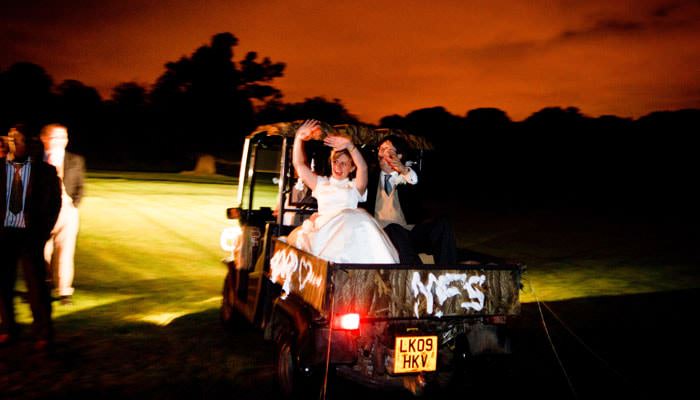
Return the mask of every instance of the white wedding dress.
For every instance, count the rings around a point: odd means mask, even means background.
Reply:
[[[321,258],[338,263],[399,263],[398,254],[390,240],[376,220],[363,209],[357,209],[358,202],[366,200],[367,192],[362,196],[358,191],[353,181],[318,176],[316,186],[312,194],[318,201],[318,216],[313,221],[309,220],[305,221],[301,227],[297,228],[296,243],[291,243],[298,247]]]

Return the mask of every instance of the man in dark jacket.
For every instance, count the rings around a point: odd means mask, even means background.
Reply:
[[[423,210],[424,209],[418,189],[418,175],[404,159],[408,147],[404,139],[396,135],[389,135],[380,141],[377,153],[378,163],[369,172],[367,202],[363,205],[382,225],[398,251],[401,263],[422,264],[419,253],[433,254],[436,264],[453,264],[457,263],[455,236],[450,224],[445,218],[427,218]]]
[[[55,168],[39,159],[29,158],[28,139],[24,126],[17,125],[9,131],[10,153],[0,167],[0,319],[0,346],[13,343],[18,335],[13,299],[18,266],[22,267],[30,305],[33,317],[33,329],[36,340],[35,345],[36,350],[43,350],[51,346],[53,339],[53,330],[51,318],[51,302],[43,256],[44,246],[57,219],[61,204],[61,192],[59,180]]]
[[[55,167],[62,184],[62,206],[56,223],[46,244],[44,255],[48,268],[49,276],[52,280],[56,293],[59,297],[62,305],[71,304],[74,291],[73,285],[74,271],[74,257],[79,227],[79,219],[78,206],[82,198],[83,193],[85,170],[85,163],[83,157],[66,151],[68,140],[67,128],[59,124],[49,124],[42,129],[40,136],[44,149],[43,160]]]

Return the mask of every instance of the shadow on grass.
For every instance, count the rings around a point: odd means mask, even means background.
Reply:
[[[512,378],[519,384],[522,393],[538,393],[537,398],[574,398],[573,392],[579,398],[680,398],[694,386],[693,368],[688,367],[700,354],[695,343],[696,335],[689,327],[700,299],[700,289],[692,289],[644,294],[594,297],[537,304],[524,304],[521,315],[512,325],[515,373]],[[552,341],[543,329],[540,307]],[[560,364],[551,347],[556,349]]]
[[[110,399],[222,399],[226,398],[258,399],[279,397],[273,379],[272,346],[262,340],[262,333],[245,325],[226,331],[218,321],[218,309],[214,308],[176,318],[167,327],[141,322],[122,322],[109,312],[98,308],[66,315],[56,321],[57,347],[52,354],[36,354],[31,349],[32,342],[25,336],[16,346],[0,350],[0,394],[13,399],[70,399],[90,397]],[[531,393],[538,398],[574,398],[574,391],[579,398],[648,398],[662,394],[665,399],[691,388],[693,368],[684,367],[698,358],[698,353],[690,323],[700,296],[700,289],[635,295],[596,297],[545,303],[541,306],[552,342],[571,383],[571,389],[543,329],[537,303],[524,304],[521,315],[510,323],[513,354],[485,366],[483,371],[471,371],[459,393],[498,399]],[[338,398],[410,398],[403,395],[381,394],[357,387],[352,384],[338,382],[330,391]],[[124,310],[134,303],[132,299],[118,305],[117,309]]]
[[[56,399],[76,397],[160,399],[230,398],[233,393],[245,394],[245,387],[250,387],[251,398],[266,393],[273,396],[271,348],[253,328],[243,326],[234,331],[226,331],[218,321],[218,309],[211,309],[177,318],[166,326],[134,322],[119,323],[110,313],[95,308],[65,316],[55,322],[57,334],[56,349],[47,355],[33,352],[31,339],[26,335],[14,346],[0,350],[0,392],[11,398],[23,399],[46,398]]]

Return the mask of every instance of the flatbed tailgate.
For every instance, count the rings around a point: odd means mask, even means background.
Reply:
[[[399,266],[376,268],[365,266],[354,268],[350,266],[337,265],[333,272],[335,313],[357,312],[366,317],[391,318],[415,318],[502,315],[514,315],[520,312],[519,296],[521,268],[518,264],[508,265],[489,265],[472,266],[462,265],[441,267],[433,266]]]
[[[323,315],[328,316],[331,306],[335,315],[348,312],[359,313],[365,318],[417,318],[504,315],[517,315],[520,311],[519,291],[522,268],[521,264],[489,264],[448,266],[384,264],[336,264],[325,261],[278,241],[271,262],[270,279],[281,285],[286,293],[298,295]]]

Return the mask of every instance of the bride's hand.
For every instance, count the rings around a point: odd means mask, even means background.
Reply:
[[[316,131],[320,130],[319,121],[311,119],[305,121],[298,127],[296,131],[296,135],[300,140],[305,141],[312,139],[317,132]]]
[[[331,147],[335,150],[351,149],[353,145],[349,137],[342,136],[338,135],[328,135],[324,140],[324,145]]]

